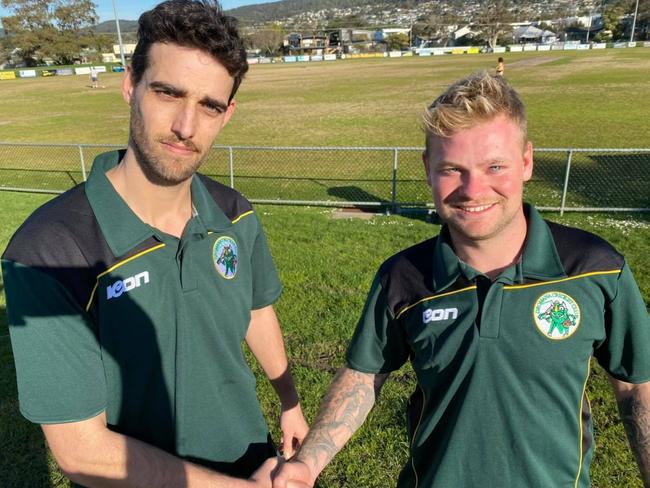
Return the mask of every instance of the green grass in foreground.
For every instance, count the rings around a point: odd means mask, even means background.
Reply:
[[[337,368],[342,365],[344,349],[357,320],[373,275],[381,261],[396,251],[435,234],[439,228],[418,219],[399,216],[378,216],[370,220],[333,220],[328,209],[258,206],[257,211],[263,221],[285,290],[276,307],[283,326],[288,352],[306,415],[310,421],[314,419],[319,403]],[[381,399],[365,425],[322,475],[319,486],[326,488],[352,487],[386,488],[394,485],[397,474],[407,455],[408,445],[405,433],[404,412],[406,400],[414,388],[414,377],[409,366],[393,375],[385,387]],[[25,421],[18,413],[13,364],[7,333],[4,297],[0,297],[0,436],[0,469],[3,487],[68,486],[48,454],[38,428]],[[596,365],[588,388],[594,414],[597,448],[592,470],[593,486],[597,488],[641,487],[635,463],[629,451],[605,374]],[[626,255],[648,305],[650,305],[650,274],[646,265],[650,247],[650,220],[649,216],[565,215],[548,214],[547,218],[595,232],[609,240]],[[3,250],[10,236],[30,212],[50,197],[0,192],[0,246]],[[275,438],[279,436],[277,426],[278,406],[269,384],[255,365],[259,383],[259,395]]]

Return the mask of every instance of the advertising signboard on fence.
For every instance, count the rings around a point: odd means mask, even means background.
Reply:
[[[480,53],[480,49],[477,47],[472,47],[467,50],[468,55],[469,54],[476,54]]]
[[[547,44],[543,44],[545,45],[539,45],[537,48],[538,51],[550,51],[551,49],[551,45]]]
[[[283,58],[284,62],[289,63],[296,62],[297,60],[296,56],[284,56]]]
[[[443,48],[434,48],[433,51],[434,56],[437,55],[444,55],[445,53],[445,49]]]
[[[113,66],[112,68],[112,72],[124,72],[125,70],[126,69],[122,66]]]
[[[76,75],[89,75],[90,73],[90,67],[77,67],[79,68],[74,68],[74,71]]]
[[[56,74],[57,69],[45,69],[47,70],[42,70],[41,75],[44,77],[48,77],[57,75]]]
[[[311,61],[321,61],[323,60],[323,56],[321,55],[313,55],[311,56],[310,57]]]
[[[106,73],[107,71],[106,66],[102,65],[98,65],[100,66],[94,66],[96,72],[101,73]]]
[[[70,68],[60,68],[62,69],[57,69],[56,72],[57,76],[69,76],[73,75],[73,70]]]
[[[535,44],[526,44],[525,46],[524,44],[523,50],[526,52],[537,51],[537,45]]]
[[[325,61],[329,61],[336,60],[336,54],[325,54],[323,58],[324,58]]]
[[[650,47],[650,41],[646,41],[643,43],[643,47]]]
[[[554,50],[563,50],[564,48],[564,43],[555,43],[551,45],[551,49]]]
[[[624,42],[617,42],[613,44],[613,48],[626,48],[628,47],[628,43]]]
[[[593,49],[605,49],[607,45],[606,43],[595,43],[590,47]]]
[[[498,47],[494,47],[493,50],[494,53],[505,53],[506,51],[506,47],[502,46],[496,46]]]
[[[423,49],[418,49],[416,52],[417,55],[422,56],[430,56],[433,54],[433,50],[429,48],[425,48]]]
[[[397,57],[401,57],[402,54],[401,51],[389,51],[388,54],[388,56],[392,58]]]
[[[247,58],[247,62],[249,65],[258,64],[259,62],[259,58]]]
[[[637,46],[637,43],[634,41],[632,41],[627,43],[627,47],[631,47],[632,48]]]
[[[36,74],[36,70],[30,69],[32,70],[20,70],[19,73],[19,77],[22,78],[32,78],[37,76]]]
[[[0,72],[0,80],[5,80],[14,79],[17,77],[16,76],[15,72],[11,71],[7,71],[5,72]]]
[[[523,46],[519,45],[509,45],[508,48],[510,52],[522,52],[523,50]]]
[[[576,50],[578,45],[578,43],[569,42],[565,42],[564,45],[564,50]]]
[[[272,62],[271,58],[265,57],[259,57],[258,60],[260,64],[269,64]]]
[[[590,49],[590,45],[588,44],[579,44],[575,47],[579,50],[586,50]]]

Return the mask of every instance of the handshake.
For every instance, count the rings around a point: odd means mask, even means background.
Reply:
[[[279,457],[267,459],[253,475],[241,485],[242,488],[246,487],[251,488],[255,487],[259,488],[263,487],[268,488],[312,488],[315,482],[307,465],[301,461],[295,460],[285,461],[283,458]]]

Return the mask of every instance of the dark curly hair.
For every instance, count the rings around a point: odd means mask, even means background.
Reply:
[[[131,66],[131,75],[135,86],[139,83],[148,65],[148,55],[150,47],[153,43],[173,43],[185,47],[197,48],[208,53],[223,65],[234,80],[233,88],[229,100],[233,98],[248,68],[245,49],[237,29],[237,20],[233,17],[224,14],[219,3],[213,0],[169,0],[159,4],[151,10],[144,13],[139,17],[138,41],[133,54]]]

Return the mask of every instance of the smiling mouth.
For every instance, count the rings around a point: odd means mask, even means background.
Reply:
[[[470,206],[466,205],[454,205],[455,208],[464,212],[472,214],[476,214],[487,211],[497,204],[492,203],[491,204]]]

